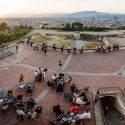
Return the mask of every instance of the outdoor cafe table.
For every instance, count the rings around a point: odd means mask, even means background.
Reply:
[[[71,114],[64,115],[62,118],[63,122],[68,124],[69,122],[69,125],[75,125],[75,124],[78,119],[74,113],[69,113]]]

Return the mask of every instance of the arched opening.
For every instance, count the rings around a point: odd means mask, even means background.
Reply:
[[[104,114],[107,125],[125,125],[125,120],[123,115],[118,111],[116,106],[115,105],[116,101],[116,97],[110,96],[107,96],[103,97],[100,99],[103,111],[104,111]]]
[[[106,96],[101,98],[101,103],[103,108],[107,106],[109,107],[109,108],[114,106],[115,102],[115,97],[111,96]]]

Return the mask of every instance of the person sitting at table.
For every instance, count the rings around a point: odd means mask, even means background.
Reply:
[[[83,98],[83,104],[87,106],[88,105],[90,104],[90,100],[85,96]]]
[[[36,114],[36,117],[39,117],[42,112],[42,106],[38,106],[35,110]]]
[[[84,113],[78,114],[75,116],[79,119],[90,119],[91,118],[91,114],[89,110],[86,110]]]
[[[70,88],[70,89],[73,94],[76,90],[77,92],[77,86],[76,88],[75,84],[72,84]]]
[[[31,110],[31,119],[34,120],[35,120],[36,116],[36,112],[33,110],[35,109]]]
[[[20,109],[18,108],[23,109],[24,107],[24,103],[20,100],[16,102],[15,105],[16,109]]]
[[[33,92],[30,86],[28,86],[26,92],[25,97],[27,94],[31,94],[31,97]]]
[[[70,75],[67,80],[64,82],[67,84],[71,84],[72,81],[72,77]]]
[[[15,103],[15,97],[12,95],[8,95],[7,98],[7,102],[8,104],[12,104]]]
[[[13,104],[15,101],[15,97],[13,95],[12,90],[9,90],[7,96],[6,95],[6,100],[8,104]]]
[[[27,110],[32,109],[33,109],[36,104],[35,100],[31,98],[30,98],[28,102],[27,100]]]
[[[24,120],[25,112],[20,108],[16,110],[17,115],[17,119],[20,119],[21,121]]]
[[[87,110],[83,113],[86,115],[86,119],[91,119],[91,112],[88,110]]]
[[[73,98],[74,100],[80,96],[80,93],[77,91],[73,93]]]
[[[29,119],[30,120],[32,116],[31,115],[31,111],[30,110],[27,112],[27,116],[26,114],[27,119]]]
[[[48,87],[51,87],[53,90],[54,86],[54,83],[52,81],[48,80],[47,83]]]
[[[23,96],[23,95],[20,91],[19,93],[16,97],[16,100],[19,100],[17,101],[22,100]]]
[[[3,102],[3,98],[0,97],[0,104],[4,103]]]
[[[76,104],[72,106],[71,107],[69,111],[71,112],[69,113],[78,113],[80,110],[80,106]]]
[[[21,81],[17,86],[18,89],[23,90],[25,87],[25,85],[23,81]]]
[[[46,67],[43,71],[43,80],[44,80],[47,74],[47,69]]]
[[[75,103],[81,105],[83,104],[83,97],[78,97],[77,99],[76,97]]]
[[[34,73],[35,79],[36,82],[38,79],[38,72],[37,69]]]
[[[64,85],[63,82],[64,81],[58,80],[56,86],[56,92],[61,91],[59,92],[63,92]]]
[[[5,102],[3,102],[3,105],[1,110],[3,111],[1,112],[7,112],[8,110],[8,104]]]
[[[52,74],[51,80],[55,82],[56,82],[57,78],[58,78],[57,75],[58,74],[54,74],[53,76]]]

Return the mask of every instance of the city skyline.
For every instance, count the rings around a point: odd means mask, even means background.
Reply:
[[[8,17],[13,17],[30,16],[42,14],[55,13],[71,13],[81,11],[97,11],[101,12],[116,13],[125,14],[125,8],[124,10],[125,2],[124,0],[115,1],[113,0],[45,0],[47,1],[39,0],[20,0],[22,1],[16,0],[0,0],[0,9],[1,7],[0,16],[1,18]]]

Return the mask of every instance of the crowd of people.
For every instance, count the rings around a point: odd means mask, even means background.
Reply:
[[[44,43],[41,45],[35,44],[37,43],[29,42],[30,45],[33,46],[34,50],[39,50],[39,46],[42,46],[42,51],[43,51],[45,56],[47,56],[47,52],[48,48],[52,48],[54,50],[58,50],[56,49],[60,50],[60,51],[65,53],[65,54],[69,53],[73,53],[74,54],[78,52],[82,54],[84,51],[85,49],[82,45],[81,49],[77,49],[76,47],[72,48],[70,47],[72,46],[67,46],[67,48],[63,48],[65,47],[63,46],[60,48],[59,49],[55,43],[54,43],[52,47],[51,46],[47,46],[47,45],[48,44]],[[112,44],[108,45],[97,45],[95,49],[95,52],[98,53],[108,53],[112,51],[119,50],[119,45],[118,44],[110,45]]]
[[[66,84],[70,85],[70,92],[68,93],[64,93],[64,97],[66,101],[67,99],[68,97],[68,99],[71,104],[71,106],[67,112],[56,110],[55,111],[57,117],[56,118],[54,121],[49,122],[50,124],[51,125],[68,125],[69,123],[73,123],[79,125],[82,121],[86,120],[90,120],[92,116],[89,108],[88,108],[90,105],[90,100],[88,96],[89,90],[89,86],[85,86],[82,90],[79,90],[77,86],[74,84],[71,76],[69,76],[67,80],[64,80],[64,75],[62,75],[61,72],[58,76],[57,74],[52,75],[51,82],[50,84],[50,81],[47,83],[49,87],[56,88],[56,92],[58,92],[58,79],[63,79],[63,88]]]
[[[33,120],[40,116],[40,115],[42,112],[42,107],[41,105],[37,105],[34,99],[31,96],[27,101],[23,101],[25,100],[24,97],[28,94],[30,93],[31,95],[33,91],[31,90],[30,86],[28,86],[25,92],[24,94],[24,92],[19,90],[14,96],[13,91],[14,90],[9,90],[7,93],[7,95],[3,94],[5,96],[0,97],[0,107],[2,112],[5,113],[9,111],[10,106],[13,106],[15,111],[17,115],[17,120],[21,120],[21,121],[27,118],[27,119],[31,120],[29,119]],[[24,82],[24,78],[23,74],[21,74],[19,80],[20,83]]]
[[[67,112],[62,112],[60,116],[59,114],[54,121],[50,122],[51,123],[54,125],[65,125],[68,123],[72,123],[70,122],[76,123],[76,122],[80,124],[81,121],[87,119],[91,119],[91,112],[86,107],[90,105],[90,102],[89,98],[86,93],[88,92],[89,88],[88,86],[83,88],[82,90],[77,87],[73,81],[72,77],[70,75],[69,77],[65,79],[65,77],[63,73],[61,72],[62,70],[62,63],[60,60],[59,63],[57,70],[57,73],[53,74],[49,80],[47,82],[48,87],[52,87],[50,88],[55,89],[56,92],[60,92],[63,93],[65,86],[70,86],[70,91],[68,96],[69,101],[71,104],[71,106]],[[40,115],[42,112],[42,106],[39,106],[41,105],[35,106],[37,105],[34,99],[32,98],[33,90],[31,87],[26,84],[25,85],[24,75],[22,74],[20,74],[18,87],[19,87],[18,95],[17,93],[15,97],[12,92],[12,91],[7,94],[6,98],[0,98],[0,104],[2,105],[2,109],[1,107],[2,112],[7,112],[8,110],[9,104],[11,104],[15,107],[15,111],[17,115],[17,119],[22,121],[22,120],[26,119],[30,120],[31,119],[33,120],[40,116]],[[47,68],[43,69],[39,68],[34,72],[34,82],[40,82],[46,78],[47,72]],[[24,97],[28,96],[26,95],[28,94],[32,96],[26,101],[24,101]],[[71,121],[67,119],[70,117],[72,117]],[[57,122],[58,122],[58,124],[54,124]],[[25,90],[25,94],[24,91],[21,90]],[[65,98],[66,100],[67,98],[67,97]],[[26,87],[24,86],[27,85]],[[64,95],[65,97],[65,92]],[[59,73],[58,71],[59,69]]]
[[[40,82],[45,79],[45,78],[47,74],[47,68],[43,69],[43,70],[40,68],[38,69],[34,72],[35,80],[33,81],[37,82],[36,81]]]
[[[23,99],[23,94],[20,94],[16,97],[15,108],[17,115],[17,119],[21,120],[21,121],[25,119],[26,118],[30,120],[30,119],[34,120],[38,117],[39,117],[42,112],[42,106],[38,105],[37,107],[36,104],[36,103],[34,99],[32,98],[31,97],[28,101],[24,102]]]
[[[33,43],[32,41],[27,43],[30,44],[31,47],[33,47],[33,50],[40,50],[41,49],[45,56],[47,56],[48,48],[50,48],[54,50],[58,50],[57,49],[61,51],[62,52],[66,53],[65,54],[69,53],[73,53],[74,54],[78,51],[79,53],[83,53],[84,49],[83,45],[81,48],[82,49],[77,50],[79,49],[75,48],[77,47],[71,48],[71,46],[67,46],[67,48],[63,48],[65,47],[63,46],[59,48],[57,46],[55,43],[51,46],[49,46],[45,43],[41,44],[43,45],[38,45],[37,43]]]
[[[96,48],[95,52],[98,53],[108,53],[112,51],[119,50],[119,45],[117,44],[118,45],[115,44],[113,45],[109,45],[105,46],[107,45],[101,46],[102,45],[97,45]]]

